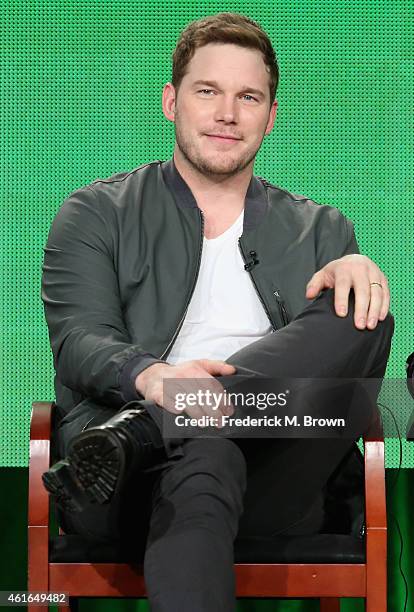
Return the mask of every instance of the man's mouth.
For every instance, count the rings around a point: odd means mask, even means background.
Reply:
[[[236,137],[232,135],[222,134],[206,134],[208,137],[219,142],[226,142],[233,143],[238,141],[242,139]]]

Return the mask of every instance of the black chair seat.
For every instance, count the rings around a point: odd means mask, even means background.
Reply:
[[[279,536],[271,538],[238,539],[235,544],[235,563],[365,563],[365,539],[343,534],[316,534],[307,536]],[[94,544],[77,535],[60,535],[50,539],[50,561],[57,563],[111,563],[142,562],[143,552],[136,549],[132,551],[112,544]]]
[[[356,443],[332,477],[326,493],[325,508],[326,512],[323,533],[305,536],[280,535],[272,538],[237,538],[235,544],[235,563],[365,563],[365,537],[358,535],[363,532],[364,516],[364,481],[362,456]],[[66,534],[50,538],[50,561],[58,563],[125,563],[129,562],[139,563],[143,561],[145,542],[129,542],[123,545],[115,543],[96,544],[76,534]]]
[[[235,542],[235,563],[365,563],[365,539],[343,534],[317,534],[307,536],[279,536],[272,538],[250,539],[240,539]]]

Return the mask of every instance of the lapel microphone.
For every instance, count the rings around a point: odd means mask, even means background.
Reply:
[[[256,251],[252,250],[248,253],[251,259],[245,264],[244,269],[249,272],[251,271],[253,267],[257,265],[259,262]]]

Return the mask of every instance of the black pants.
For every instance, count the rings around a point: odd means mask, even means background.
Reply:
[[[93,506],[82,513],[65,517],[64,526],[67,531],[80,533],[92,539],[118,539],[139,556],[145,552],[144,571],[151,608],[154,612],[228,612],[235,609],[235,589],[233,569],[233,550],[236,537],[269,537],[282,533],[317,533],[323,519],[322,492],[329,478],[355,442],[351,437],[339,438],[254,439],[202,438],[184,439],[167,446],[168,458],[163,464],[139,474],[132,475],[123,499],[108,506]],[[370,378],[381,380],[385,372],[394,326],[391,314],[373,330],[358,330],[353,323],[353,293],[348,316],[340,319],[334,312],[333,290],[326,290],[286,327],[255,342],[234,354],[226,361],[237,367],[237,373],[247,377]],[[156,422],[160,423],[160,408],[155,405],[149,410]],[[91,423],[103,422],[114,413],[109,410]],[[58,434],[65,439],[64,425]],[[356,438],[363,433],[363,425]]]

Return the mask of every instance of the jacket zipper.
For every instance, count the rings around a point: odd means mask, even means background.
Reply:
[[[164,359],[168,354],[177,337],[185,319],[190,302],[195,289],[200,269],[202,252],[204,231],[204,219],[203,212],[199,208],[199,213],[201,222],[201,226],[200,241],[196,273],[193,282],[191,290],[185,306],[184,312],[174,333],[171,339],[164,350],[159,359]]]
[[[281,296],[280,291],[276,289],[273,293],[278,303],[279,309],[284,325],[288,325],[289,321],[289,319],[285,306],[284,302]]]
[[[238,244],[243,260],[245,263],[245,268],[249,274],[256,292],[259,299],[272,326],[272,331],[276,331],[277,327],[273,321],[270,313],[258,289],[257,285],[255,281],[248,263],[246,263],[246,257],[243,250],[240,237],[238,240]]]

